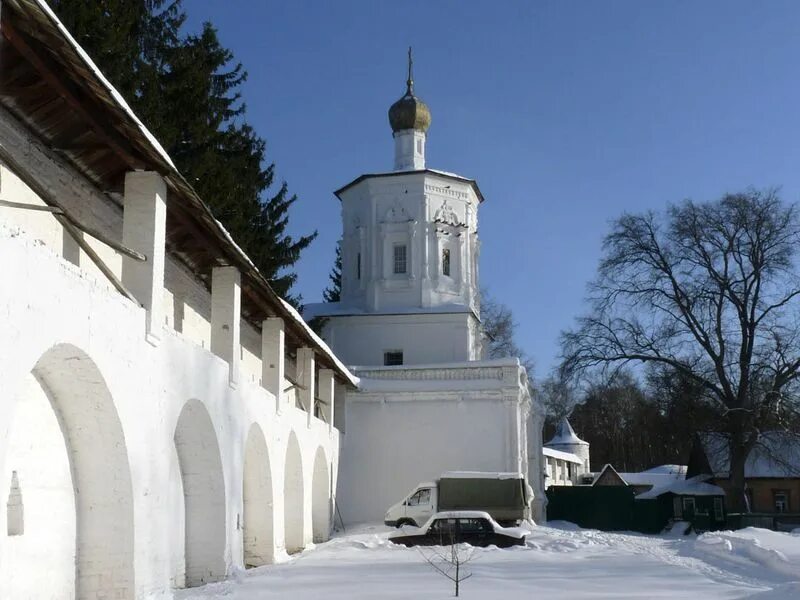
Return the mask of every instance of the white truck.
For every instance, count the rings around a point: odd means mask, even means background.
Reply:
[[[385,516],[384,523],[389,526],[400,527],[406,525],[418,526],[423,524],[434,514],[441,511],[485,511],[501,524],[517,523],[530,517],[530,504],[532,497],[532,490],[527,484],[523,475],[515,473],[465,472],[448,472],[441,475],[438,480],[419,484],[401,501],[389,508]]]

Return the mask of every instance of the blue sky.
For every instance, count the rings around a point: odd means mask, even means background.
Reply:
[[[393,146],[386,110],[404,92],[406,47],[414,46],[416,91],[433,111],[427,149],[428,166],[476,178],[486,199],[480,210],[482,283],[515,313],[520,345],[535,359],[540,377],[557,362],[559,334],[583,311],[586,283],[594,276],[608,222],[626,211],[658,210],[681,199],[707,200],[748,187],[781,186],[784,199],[795,202],[800,191],[800,1],[537,2],[417,1],[309,1],[185,0],[191,30],[208,19],[250,74],[243,91],[250,121],[267,141],[268,155],[299,199],[290,218],[294,234],[317,229],[320,235],[298,265],[298,290],[307,302],[320,300],[341,230],[339,204],[331,192],[364,172],[391,170]]]

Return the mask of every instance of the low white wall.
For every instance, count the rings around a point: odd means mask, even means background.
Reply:
[[[188,337],[165,328],[157,347],[145,341],[145,311],[122,297],[93,273],[71,264],[19,228],[0,220],[0,254],[3,258],[3,284],[0,288],[0,436],[0,497],[8,499],[12,471],[18,471],[25,510],[25,531],[22,536],[7,536],[7,511],[0,512],[0,598],[50,597],[65,598],[75,573],[64,565],[104,544],[120,550],[107,560],[119,561],[119,570],[130,570],[132,580],[109,573],[107,578],[120,584],[110,591],[105,578],[85,579],[78,598],[144,598],[153,595],[171,595],[170,588],[185,584],[184,485],[187,475],[179,460],[174,439],[180,416],[190,401],[206,414],[211,426],[194,447],[214,458],[224,495],[224,514],[218,558],[226,574],[243,567],[243,477],[246,438],[253,425],[261,429],[266,443],[273,505],[263,507],[271,519],[270,555],[279,557],[284,550],[284,511],[295,511],[302,524],[302,545],[310,543],[314,534],[312,500],[314,461],[321,449],[330,474],[338,471],[338,431],[284,402],[278,414],[274,396],[242,377],[236,389],[229,386],[228,365]],[[80,508],[71,507],[64,466],[71,462],[74,480],[85,481]],[[302,504],[284,507],[284,481],[291,475],[302,484]],[[290,436],[298,441],[301,473],[285,473],[287,445]],[[111,475],[84,467],[92,461],[113,459],[126,464]],[[78,399],[84,389],[90,392],[80,414],[71,414],[72,399]],[[42,569],[46,567],[52,595],[40,589]],[[84,517],[83,534],[75,535],[75,510]],[[120,534],[97,516],[113,516]],[[213,473],[201,455],[193,465]],[[132,523],[129,556],[125,524]],[[31,473],[31,465],[42,462],[38,473]],[[52,425],[56,415],[62,421],[59,430]],[[89,437],[82,430],[107,432]],[[50,413],[41,397],[49,397]],[[32,371],[41,376],[41,381],[32,380]]]
[[[348,392],[345,404],[346,433],[342,435],[342,451],[337,501],[344,521],[350,523],[382,520],[387,509],[405,496],[417,483],[434,479],[446,471],[528,472],[526,433],[529,406],[527,397],[520,386],[517,366],[499,367],[475,367],[467,365],[408,369],[388,369],[383,373],[392,379],[364,379],[370,374],[361,372],[363,391]],[[535,481],[532,486],[540,497],[541,487]]]

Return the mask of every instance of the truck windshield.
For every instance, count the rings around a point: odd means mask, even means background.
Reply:
[[[425,488],[417,491],[407,500],[406,504],[409,506],[426,505],[430,504],[430,496],[431,492],[430,488]]]

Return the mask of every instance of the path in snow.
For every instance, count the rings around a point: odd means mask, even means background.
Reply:
[[[476,549],[476,559],[467,567],[474,575],[462,584],[462,598],[515,600],[536,597],[552,599],[605,598],[676,598],[784,600],[800,598],[800,534],[780,534],[753,529],[700,536],[670,537],[612,533],[578,529],[565,524],[533,528],[526,546],[509,549]],[[387,539],[389,530],[380,526],[366,526],[296,556],[288,563],[251,570],[231,581],[177,593],[178,600],[205,600],[222,597],[232,600],[309,599],[443,599],[452,597],[452,584],[432,571],[416,550],[393,545]]]

